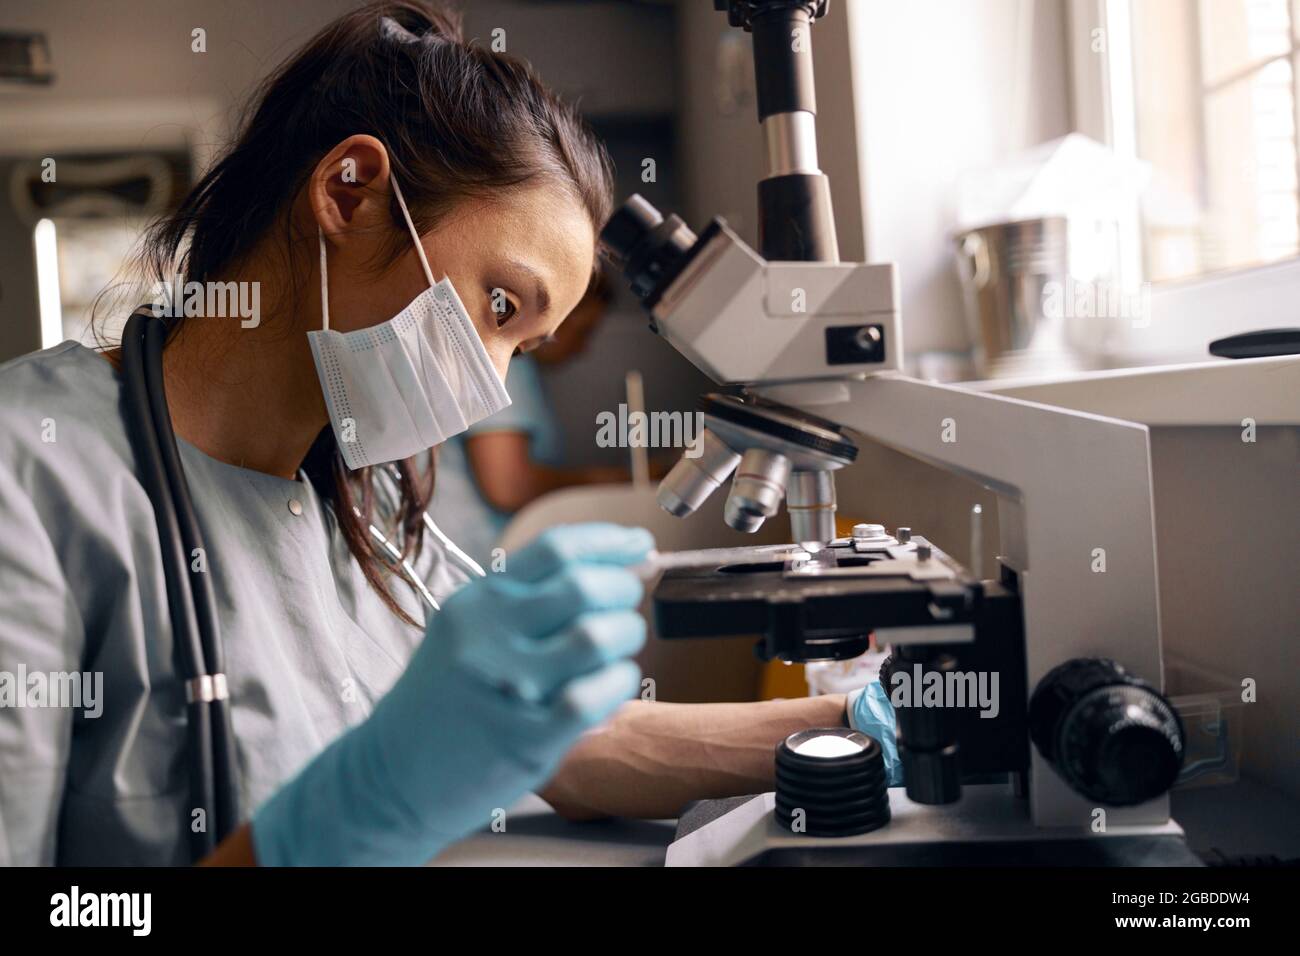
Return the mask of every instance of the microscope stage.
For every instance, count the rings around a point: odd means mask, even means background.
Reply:
[[[841,538],[827,546],[784,561],[763,560],[763,549],[756,549],[755,561],[702,567],[673,568],[665,572],[653,592],[656,631],[662,638],[690,638],[770,633],[774,628],[797,627],[808,639],[862,636],[881,628],[939,627],[954,642],[966,641],[985,588],[950,558],[920,537],[901,544],[893,540],[865,547]]]

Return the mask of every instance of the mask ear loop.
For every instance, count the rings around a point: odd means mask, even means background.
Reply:
[[[428,282],[431,287],[437,286],[430,267],[418,233],[414,226],[398,182],[390,169],[390,181],[409,230],[413,238],[416,250]],[[504,385],[504,381],[488,360],[487,363],[496,379]],[[435,293],[435,298],[442,296],[441,301],[446,302],[447,294],[438,289]],[[477,331],[473,331],[474,336],[478,336]]]
[[[424,249],[419,234],[414,225],[400,187],[395,176],[390,169],[390,182],[411,236],[420,262],[430,288],[435,288],[437,284],[434,278]],[[422,374],[425,374],[424,361],[424,355],[421,351],[420,356]],[[435,291],[435,297],[440,293]]]
[[[404,218],[413,239],[416,251],[428,283],[431,287],[437,284],[434,278],[418,233],[410,215],[401,190],[395,177],[390,170],[390,181]]]
[[[395,177],[390,170],[390,181],[405,221],[412,236],[423,271],[430,287],[436,284],[418,233],[415,228],[400,188]],[[318,239],[320,254],[321,298],[324,331],[329,329],[328,290],[326,247],[323,236],[323,231],[318,223]]]
[[[320,292],[323,318],[323,329],[328,331],[329,327],[328,287],[327,274],[326,249],[321,228],[318,224],[318,237],[320,260],[321,294]]]

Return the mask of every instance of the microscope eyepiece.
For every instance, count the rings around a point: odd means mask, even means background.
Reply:
[[[612,215],[602,230],[600,238],[605,245],[616,264],[622,267],[639,243],[658,226],[663,222],[663,216],[654,206],[638,194],[633,194]]]
[[[665,217],[650,203],[638,194],[634,194],[614,213],[601,231],[600,239],[608,257],[622,272],[636,295],[650,308],[689,260],[697,239],[696,235],[676,214]]]

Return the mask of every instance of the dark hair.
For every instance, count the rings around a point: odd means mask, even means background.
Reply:
[[[590,283],[586,292],[586,296],[595,301],[606,305],[613,301],[615,293],[615,288],[605,268],[598,268]]]
[[[253,99],[239,135],[172,214],[153,224],[145,237],[143,267],[164,281],[175,270],[187,281],[205,282],[241,261],[273,228],[284,227],[286,255],[294,246],[288,210],[320,159],[340,142],[353,134],[371,134],[384,143],[417,229],[423,235],[465,199],[501,197],[502,191],[542,180],[568,190],[586,208],[596,229],[609,217],[612,203],[612,169],[607,153],[576,111],[547,90],[527,63],[464,41],[458,14],[423,0],[383,0],[367,4],[333,21],[265,81]],[[328,426],[310,450],[303,467],[321,494],[331,502],[341,532],[369,582],[394,612],[412,624],[388,588],[393,561],[368,533],[372,523],[400,534],[404,558],[418,551],[422,541],[423,517],[433,491],[433,467],[411,458],[398,465],[400,501],[391,521],[376,516],[374,476],[369,468],[349,473]],[[388,256],[395,261],[409,238],[395,201]],[[174,320],[169,337],[184,321]]]

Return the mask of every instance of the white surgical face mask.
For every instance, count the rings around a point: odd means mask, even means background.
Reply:
[[[435,281],[396,179],[389,177],[415,246],[429,286],[395,317],[374,326],[345,333],[329,329],[326,247],[319,230],[323,329],[310,331],[308,336],[337,443],[350,470],[401,460],[435,446],[509,405],[511,401],[465,308],[449,280]]]

